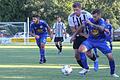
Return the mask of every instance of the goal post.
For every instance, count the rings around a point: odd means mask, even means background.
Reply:
[[[28,31],[30,31],[26,29],[29,29],[27,27],[27,23],[25,22],[0,22],[0,30],[1,34],[5,35],[3,37],[7,38],[7,39],[11,40],[11,43],[16,43],[14,42],[19,43],[19,42],[22,43],[24,42],[25,45],[27,43],[27,39]]]

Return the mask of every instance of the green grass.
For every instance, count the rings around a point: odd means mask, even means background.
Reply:
[[[78,73],[81,69],[77,64],[74,58],[74,53],[71,45],[67,45],[70,47],[68,48],[64,48],[63,51],[63,55],[58,55],[57,52],[56,48],[53,48],[53,46],[49,46],[49,44],[46,50],[47,59],[47,63],[45,64],[38,64],[39,58],[39,49],[37,48],[0,48],[0,80],[120,80],[120,78],[117,79],[110,77],[109,70],[109,68],[102,68],[105,67],[109,67],[108,64],[108,62],[106,58],[103,54],[99,53],[100,56],[99,61],[100,68],[98,72],[95,72],[92,67],[93,67],[93,63],[92,61],[88,59],[89,64],[90,66],[90,70],[91,70],[87,75],[83,77],[78,74]],[[114,48],[114,49],[113,52],[116,63],[116,71],[119,76],[120,74],[120,44],[116,43],[114,43]],[[63,64],[70,64],[73,68],[73,72],[71,75],[67,76],[65,76],[61,73],[60,68],[61,68]],[[119,47],[117,48],[115,48],[115,47]]]

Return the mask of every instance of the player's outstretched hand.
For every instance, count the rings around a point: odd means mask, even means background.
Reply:
[[[37,35],[36,36],[35,34],[35,38],[38,39],[41,37]]]

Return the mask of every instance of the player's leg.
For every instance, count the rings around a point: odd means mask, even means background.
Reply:
[[[40,45],[40,53],[41,57],[40,61],[41,65],[42,63],[46,63],[45,50],[46,38],[46,36],[42,36],[40,40],[41,44]]]
[[[97,60],[96,59],[95,53],[94,55],[91,50],[90,50],[86,52],[86,55],[93,61]]]
[[[99,66],[98,63],[98,59],[95,55],[95,54],[90,51],[92,50],[89,50],[86,54],[89,58],[90,59],[93,61],[94,61],[94,70],[97,71],[98,71]]]
[[[60,51],[60,49],[59,42],[55,42],[55,45],[58,50],[58,54]]]
[[[62,47],[63,37],[60,37],[59,46],[60,44],[60,52],[62,52]]]
[[[62,43],[63,42],[59,41],[60,50],[60,54],[62,51]]]
[[[36,41],[38,48],[39,46],[39,50],[40,51],[41,46],[40,37],[38,40],[36,37]],[[41,54],[38,55],[41,56],[39,58],[39,62],[43,61],[42,60],[42,56],[41,53],[39,52]]]
[[[43,43],[41,43],[40,50],[41,59],[40,60],[40,64],[41,64],[46,62],[45,53],[45,44]]]
[[[58,55],[60,51],[59,40],[58,39],[60,38],[56,37],[55,36],[54,43],[55,41],[55,45],[58,50]]]
[[[76,37],[75,41],[74,39],[73,47],[75,54],[75,58],[78,64],[83,68],[84,68],[82,63],[80,57],[82,57],[82,56],[86,58],[86,55],[84,54],[79,55],[81,54],[78,52],[79,45],[80,46],[83,41],[82,39],[81,41],[81,37],[77,36]]]
[[[85,41],[80,45],[79,50],[80,56],[82,54],[86,54],[87,52],[88,51],[92,49],[92,46],[87,40]],[[84,69],[78,73],[83,74],[87,73],[89,68],[87,63],[87,59],[83,57],[81,57],[81,61],[83,65]]]
[[[111,49],[109,47],[106,42],[102,42],[101,44],[100,42],[98,46],[97,44],[98,49],[104,54],[107,56],[109,62],[110,70],[110,74],[114,77],[119,77],[119,76],[115,74],[115,63],[114,58],[113,58]]]
[[[94,70],[97,71],[98,71],[99,65],[98,60],[99,54],[98,56],[97,48],[93,48],[94,53],[93,53],[96,59],[94,62]]]
[[[83,68],[84,68],[80,59],[80,55],[78,51],[78,49],[74,49],[75,54],[75,58],[78,64]],[[84,54],[84,56],[85,56],[85,55]]]

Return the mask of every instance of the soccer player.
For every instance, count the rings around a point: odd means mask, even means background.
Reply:
[[[37,45],[38,45],[40,52],[40,59],[39,63],[41,64],[46,63],[45,52],[45,47],[46,39],[49,31],[49,33],[51,38],[52,38],[51,29],[45,21],[41,20],[40,19],[38,15],[34,15],[32,18],[32,21],[30,25],[30,34],[35,37]]]
[[[106,27],[109,31],[111,33],[107,34],[106,32],[106,38],[110,45],[111,51],[112,49],[112,42],[113,32],[112,25],[110,23],[109,19],[104,20],[106,21]]]
[[[110,72],[111,76],[115,77],[119,77],[119,76],[115,74],[115,63],[114,59],[112,55],[112,52],[108,45],[107,46],[105,32],[109,32],[109,30],[107,29],[104,21],[101,17],[101,11],[99,9],[95,9],[92,13],[93,17],[86,21],[86,25],[90,26],[88,27],[89,29],[89,36],[86,41],[85,41],[81,44],[79,48],[79,52],[81,52],[85,53],[90,50],[94,48],[96,48],[100,50],[103,54],[105,54],[108,59],[110,67]],[[72,38],[74,38],[77,33],[79,33],[80,27],[79,29],[74,35]]]
[[[74,34],[80,26],[81,28],[81,25],[86,25],[84,23],[87,19],[92,18],[92,15],[88,12],[84,10],[81,10],[81,4],[79,2],[75,2],[72,7],[73,7],[74,13],[70,14],[68,18],[68,22],[71,29]],[[81,34],[77,34],[75,37],[74,41],[73,42],[73,48],[75,52],[75,57],[77,61],[77,63],[84,69],[78,73],[80,73],[80,74],[84,72],[89,71],[89,68],[87,64],[86,55],[83,53],[80,54],[78,51],[78,49],[82,42],[86,40],[88,36],[88,28],[87,27],[83,27],[81,30],[82,33]],[[95,61],[96,59],[95,55],[92,55],[90,51],[88,51],[89,55],[87,56],[89,56],[91,60]],[[98,65],[96,65],[97,62],[95,62],[95,64],[97,67],[93,67],[97,69],[94,70],[97,70],[98,69]],[[86,66],[83,66],[84,65]]]
[[[59,16],[57,16],[57,21],[54,23],[53,28],[53,32],[55,35],[54,41],[56,46],[58,50],[58,54],[61,54],[62,50],[62,42],[64,41],[63,37],[65,33],[65,39],[66,37],[66,33],[65,24],[61,21],[61,17]]]

